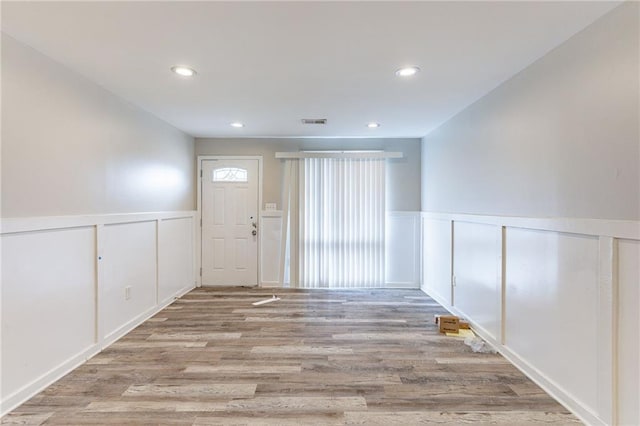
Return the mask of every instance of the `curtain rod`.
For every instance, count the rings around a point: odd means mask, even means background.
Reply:
[[[275,158],[286,159],[315,158],[354,158],[358,159],[395,158],[403,158],[403,152],[367,151],[329,151],[325,152],[319,151],[300,151],[296,152],[275,152]]]

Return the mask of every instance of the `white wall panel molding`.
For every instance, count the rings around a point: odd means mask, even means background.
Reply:
[[[578,234],[598,236],[605,236],[635,240],[640,240],[640,221],[594,219],[578,218],[546,218],[526,217],[479,215],[455,213],[421,212],[424,218],[489,224],[514,228],[534,229]]]
[[[63,362],[35,379],[25,384],[19,389],[9,394],[2,394],[2,400],[0,403],[0,418],[29,399],[36,394],[84,363],[84,362],[100,352],[100,348],[96,343],[88,348],[73,356]]]
[[[386,221],[386,249],[385,288],[419,288],[421,281],[421,225],[420,212],[402,211],[388,211]]]
[[[614,278],[617,283],[618,292],[617,297],[617,309],[615,313],[615,320],[617,324],[615,360],[617,374],[616,389],[614,404],[617,421],[619,425],[640,425],[640,281],[640,241],[620,239],[616,241],[614,261]]]
[[[566,407],[588,425],[594,425],[603,426],[612,424],[607,423],[600,418],[597,413],[588,406],[578,401],[564,388],[562,384],[542,372],[526,359],[517,354],[507,347],[494,345],[497,350],[507,359],[548,393]],[[477,331],[479,335],[488,340],[482,331]]]
[[[282,233],[282,211],[276,210],[272,211],[261,211],[261,223],[259,231],[261,235],[260,244],[261,255],[260,274],[260,285],[263,287],[280,287],[279,271]]]
[[[90,226],[71,229],[3,235],[1,241],[3,250],[2,265],[2,316],[0,322],[2,330],[0,385],[3,399],[20,400],[19,395],[25,395],[25,388],[32,384],[41,385],[47,378],[60,375],[56,368],[65,364],[74,364],[76,356],[89,350],[96,343],[94,322],[95,318],[95,231]]]
[[[453,305],[467,317],[474,318],[475,322],[490,334],[493,341],[499,341],[502,327],[501,320],[501,281],[499,276],[502,241],[498,241],[497,227],[493,224],[477,223],[454,221],[453,230],[453,279],[454,292]]]
[[[157,221],[142,221],[138,222],[104,225],[104,254],[100,261],[105,267],[104,281],[99,284],[104,290],[101,294],[100,306],[101,314],[98,320],[104,325],[104,338],[107,339],[130,321],[155,306],[157,302],[157,243]]]
[[[599,260],[599,239],[593,236],[545,231],[535,229],[507,228],[506,234],[505,327],[505,346],[521,359],[526,361],[558,388],[554,392],[570,408],[580,412],[583,407],[603,417],[608,414],[598,411],[601,404],[599,399],[600,389],[599,371],[607,371],[606,361],[600,359],[599,355],[612,349],[603,350],[600,346],[610,346],[610,336],[602,340],[599,334],[600,324],[609,320],[600,317],[598,264]]]
[[[150,318],[182,296],[192,290],[195,286],[190,286],[192,287],[184,288],[172,295],[163,302],[150,308],[136,316],[120,326],[119,328],[103,336],[98,345],[96,353],[104,349],[124,336],[145,321]],[[95,354],[93,354],[85,359],[88,359]]]
[[[166,212],[147,212],[125,213],[97,215],[57,216],[4,218],[0,219],[0,234],[4,234],[57,229],[124,223],[184,218],[195,218],[196,211],[168,211]]]
[[[453,306],[452,269],[452,238],[453,232],[452,228],[453,224],[452,220],[447,218],[429,218],[422,214],[422,288],[431,295],[440,303],[449,306]]]
[[[598,384],[597,389],[598,412],[603,420],[608,424],[616,424],[616,414],[613,406],[617,391],[617,375],[615,357],[617,350],[617,330],[618,326],[616,313],[618,309],[618,283],[616,278],[617,250],[617,240],[607,236],[600,236],[598,243],[597,288],[597,312],[598,324],[597,335],[598,349],[597,356],[598,370],[596,379]]]
[[[64,217],[5,219],[0,239],[2,248],[1,349],[0,415],[11,410],[92,356],[194,287],[194,211]]]
[[[157,221],[157,233],[158,237],[157,252],[157,269],[158,279],[157,302],[161,304],[172,301],[176,294],[180,293],[183,289],[189,287],[195,283],[195,229],[193,216],[174,216]]]
[[[467,317],[476,331],[526,374],[589,425],[640,425],[640,317],[640,221],[508,217],[422,212],[423,232],[423,290],[453,313]]]

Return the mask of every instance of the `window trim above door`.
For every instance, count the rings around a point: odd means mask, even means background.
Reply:
[[[197,211],[195,235],[196,247],[195,267],[196,269],[195,274],[198,288],[202,286],[202,243],[201,239],[202,235],[202,190],[203,168],[203,161],[220,160],[258,160],[258,220],[259,225],[258,230],[262,229],[262,217],[261,213],[263,206],[263,156],[222,155],[197,155],[197,162],[196,178],[197,182]],[[261,233],[258,231],[258,249],[257,258],[258,276],[257,278],[258,286],[261,286],[262,279],[261,274]]]

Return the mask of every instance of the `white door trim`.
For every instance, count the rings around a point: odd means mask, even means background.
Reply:
[[[262,218],[260,214],[262,210],[263,176],[263,156],[242,156],[210,155],[199,155],[197,158],[197,211],[196,224],[198,231],[196,234],[196,256],[197,266],[196,275],[198,288],[202,286],[202,162],[206,160],[258,160],[258,238],[257,245],[258,249],[257,258],[257,275],[258,273],[257,281],[259,287],[261,280],[261,253],[260,249],[261,245]]]

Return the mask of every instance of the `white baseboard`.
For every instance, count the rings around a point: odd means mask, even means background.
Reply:
[[[106,335],[101,343],[101,351],[107,347],[124,336],[138,326],[156,314],[182,296],[196,287],[194,286],[187,286],[167,298],[159,304],[150,308],[132,319],[114,331]]]
[[[196,288],[196,284],[194,283],[189,285],[188,285],[177,291],[173,294],[165,298],[164,300],[160,301],[159,306],[163,307],[159,310],[163,309],[195,288]]]
[[[598,416],[580,403],[551,379],[536,369],[508,348],[504,346],[500,346],[495,349],[534,382],[564,406],[586,424],[596,426],[606,426],[606,423],[601,420]],[[482,331],[477,331],[477,334],[484,338]]]
[[[420,287],[420,283],[418,282],[387,282],[384,284],[384,288],[396,289],[419,289]]]
[[[428,292],[423,286],[421,290],[441,305],[452,314],[466,319],[475,333],[483,339],[524,374],[560,403],[564,406],[586,424],[591,425],[606,426],[606,424],[587,408],[582,405],[566,391],[551,379],[532,366],[527,362],[507,347],[498,343],[484,328],[480,327],[477,323],[454,307],[448,305],[446,301],[437,294]]]
[[[434,291],[428,289],[422,284],[419,289],[437,302],[444,307],[448,306],[448,301],[441,295]]]
[[[454,308],[450,307],[448,300],[447,302],[441,295],[437,294],[439,293],[428,291],[430,290],[423,286],[421,286],[420,289],[422,292],[426,294],[437,302],[441,305],[447,310],[451,311]]]
[[[138,326],[193,289],[195,286],[189,286],[180,290],[173,295],[167,298],[160,304],[146,311],[142,314],[137,316],[114,332],[108,335],[102,342],[93,344],[84,350],[49,371],[11,395],[3,399],[0,409],[0,417],[5,415],[84,363]]]
[[[93,344],[84,350],[65,361],[58,366],[50,370],[33,381],[27,384],[12,394],[4,398],[0,403],[0,418],[8,413],[29,399],[85,362],[93,356],[100,352],[100,348],[98,344]]]

